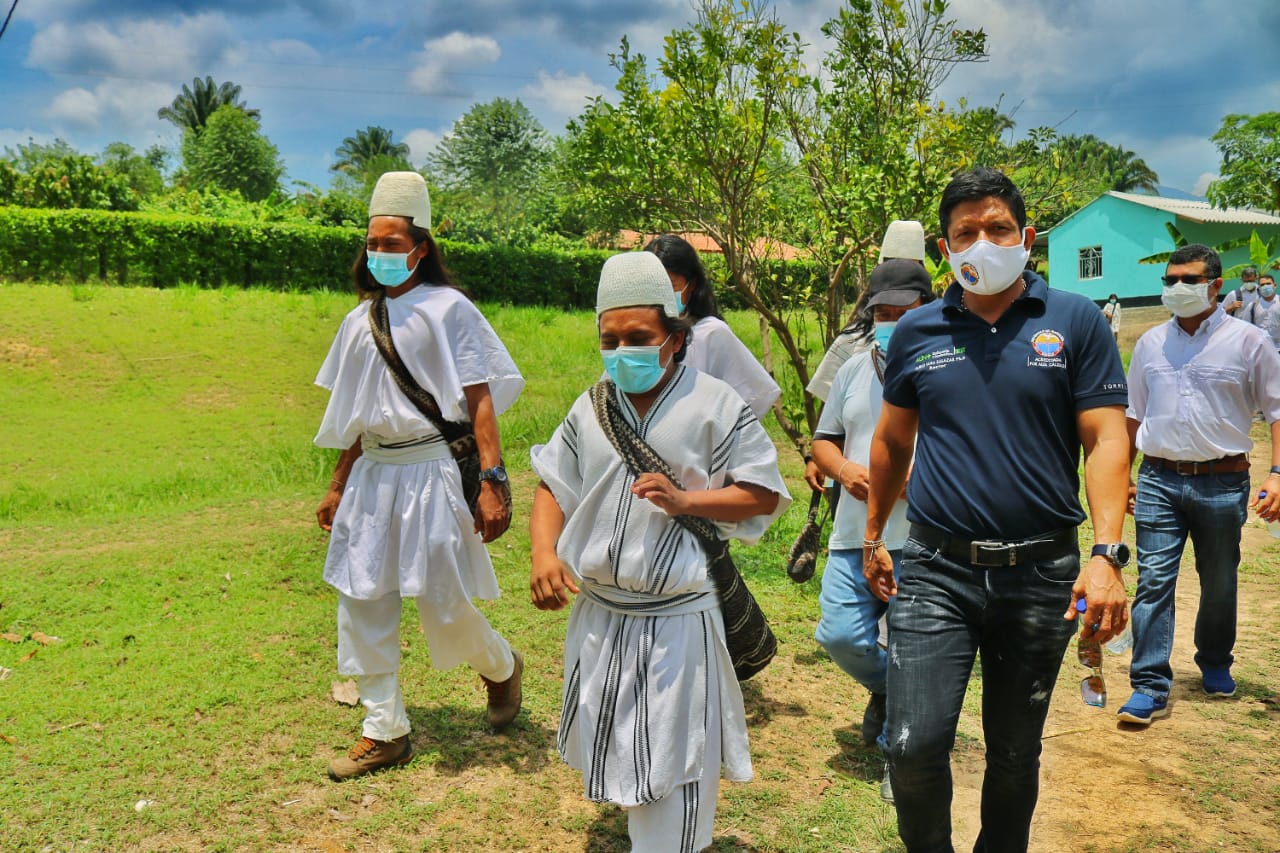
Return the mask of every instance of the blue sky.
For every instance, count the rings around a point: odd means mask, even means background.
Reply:
[[[62,137],[81,150],[94,152],[119,139],[142,149],[157,141],[176,150],[179,134],[155,115],[196,75],[241,83],[245,102],[261,111],[263,129],[284,156],[289,179],[328,186],[334,151],[345,137],[368,125],[382,125],[410,144],[416,165],[473,103],[518,96],[554,134],[595,94],[609,94],[617,77],[607,60],[625,34],[636,51],[658,56],[664,35],[694,17],[689,0],[652,0],[644,5],[603,0],[469,0],[465,2],[354,0],[22,0],[0,44],[0,147]],[[1091,133],[1138,152],[1167,185],[1201,193],[1219,165],[1210,138],[1226,113],[1271,111],[1280,105],[1280,63],[1266,37],[1280,31],[1280,3],[1272,0],[952,0],[951,11],[961,25],[986,29],[991,60],[956,69],[940,93],[949,103],[963,97],[972,105],[995,105],[1013,114],[1020,130],[1051,124],[1064,133]],[[815,46],[821,46],[820,26],[839,5],[829,0],[791,0],[775,4],[781,20]],[[1,16],[13,0],[0,0]]]

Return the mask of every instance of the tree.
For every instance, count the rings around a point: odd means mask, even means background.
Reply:
[[[110,173],[122,177],[139,199],[146,199],[159,194],[164,189],[164,180],[160,171],[147,155],[139,155],[132,146],[122,142],[113,142],[106,147],[98,159],[99,164]]]
[[[875,250],[890,221],[897,219],[929,220],[942,189],[956,168],[967,165],[974,128],[981,126],[994,145],[1011,121],[994,109],[981,110],[968,125],[933,101],[934,94],[958,63],[985,60],[985,33],[958,28],[947,16],[946,0],[849,0],[821,30],[831,43],[817,72],[801,76],[801,86],[784,102],[787,126],[814,196],[813,215],[820,226],[810,248],[830,268],[819,314],[827,344],[845,323],[849,280],[861,291],[877,255]],[[807,366],[797,365],[803,385],[808,383]],[[814,401],[805,399],[811,413]],[[810,427],[817,417],[809,414]]]
[[[363,175],[375,159],[384,158],[381,162],[385,162],[387,157],[399,166],[401,170],[412,170],[408,158],[410,150],[406,143],[394,143],[393,132],[379,126],[370,126],[362,130],[358,130],[354,137],[346,137],[336,150],[337,160],[330,166],[331,170],[350,175]]]
[[[203,132],[188,130],[184,136],[182,154],[187,181],[195,189],[212,188],[224,191],[237,191],[248,201],[261,201],[277,190],[284,170],[277,149],[260,131],[257,120],[237,106],[225,103],[209,117]]]
[[[93,158],[79,153],[61,138],[48,145],[32,142],[18,146],[17,152],[6,148],[7,168],[0,169],[0,200],[26,207],[65,209],[78,208],[124,210],[135,210],[138,206],[138,197],[130,188],[127,179],[94,162]]]
[[[231,105],[242,111],[250,118],[257,119],[261,116],[258,110],[249,108],[240,100],[241,86],[230,82],[216,83],[210,75],[202,79],[198,77],[194,78],[190,87],[184,84],[181,93],[175,97],[171,104],[158,110],[158,117],[169,121],[180,129],[198,134],[203,131],[211,116],[222,106]]]
[[[428,159],[428,170],[442,187],[455,193],[454,200],[465,205],[469,201],[484,210],[495,221],[499,234],[508,234],[522,217],[527,196],[536,186],[539,176],[550,160],[550,149],[546,131],[521,101],[497,98],[486,104],[476,104],[458,120]]]
[[[1211,138],[1221,153],[1220,178],[1209,185],[1208,200],[1220,207],[1237,206],[1252,207],[1280,214],[1280,112],[1266,112],[1254,116],[1235,114],[1225,116],[1221,129]]]

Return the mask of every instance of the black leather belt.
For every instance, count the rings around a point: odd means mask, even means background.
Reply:
[[[910,525],[909,536],[928,547],[937,549],[950,558],[977,566],[991,567],[1012,566],[1031,561],[1045,561],[1063,556],[1078,548],[1077,529],[1070,527],[1022,541],[970,540],[952,536],[944,531],[915,523]]]
[[[1245,472],[1249,470],[1249,457],[1242,453],[1211,460],[1203,461],[1179,461],[1144,455],[1144,462],[1173,471],[1182,476],[1194,476],[1218,473],[1234,473]]]

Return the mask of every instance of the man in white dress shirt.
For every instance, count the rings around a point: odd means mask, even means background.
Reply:
[[[1166,715],[1173,673],[1169,663],[1174,637],[1174,595],[1181,557],[1188,537],[1192,540],[1201,591],[1195,631],[1196,661],[1208,696],[1229,697],[1236,691],[1231,673],[1236,627],[1237,570],[1240,557],[1240,531],[1250,505],[1268,520],[1280,517],[1280,362],[1269,336],[1257,327],[1228,316],[1215,302],[1222,285],[1220,258],[1211,248],[1196,243],[1175,250],[1168,263],[1161,300],[1176,316],[1144,334],[1135,346],[1130,364],[1128,421],[1132,458],[1140,451],[1145,455],[1131,497],[1136,526],[1139,578],[1132,609],[1134,644],[1130,680],[1135,693],[1117,713],[1121,721],[1143,725]],[[1253,413],[1261,409],[1272,433],[1271,470],[1251,504],[1249,475],[1250,429]]]

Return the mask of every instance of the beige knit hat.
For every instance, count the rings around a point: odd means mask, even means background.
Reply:
[[[606,311],[617,308],[660,305],[667,316],[674,318],[679,316],[670,279],[660,259],[654,253],[641,251],[625,253],[612,256],[605,261],[599,280],[596,309],[597,317]]]
[[[382,215],[402,216],[411,219],[413,225],[425,229],[431,229],[431,215],[429,195],[425,180],[419,173],[410,171],[396,171],[383,173],[378,180],[369,203],[369,218]]]
[[[925,237],[923,228],[920,222],[912,220],[895,220],[888,226],[881,245],[878,263],[897,258],[923,261],[925,257]]]

